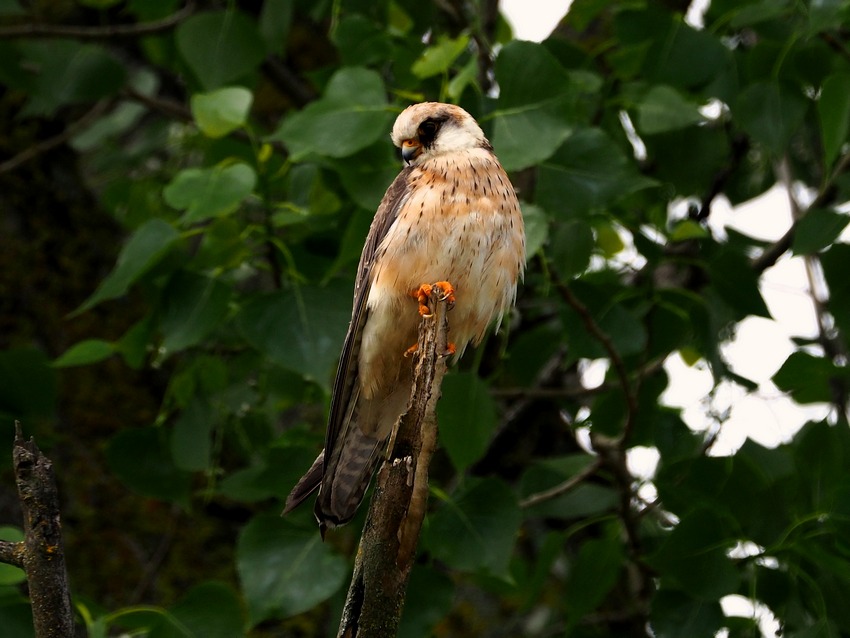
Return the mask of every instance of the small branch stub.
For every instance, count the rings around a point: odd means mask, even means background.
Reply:
[[[370,504],[338,633],[339,638],[386,638],[396,635],[405,598],[407,585],[427,504],[428,490],[428,466],[436,444],[437,426],[435,410],[446,368],[446,353],[450,351],[447,336],[447,300],[441,297],[439,288],[429,296],[429,305],[433,312],[421,320],[414,370],[414,380],[407,412],[401,417],[385,461],[378,472],[375,490]]]

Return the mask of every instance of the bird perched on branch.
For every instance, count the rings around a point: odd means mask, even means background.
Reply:
[[[514,189],[477,122],[462,107],[430,102],[410,106],[397,117],[391,136],[407,164],[387,190],[370,227],[356,275],[353,310],[333,388],[325,448],[288,497],[284,514],[298,505],[319,487],[314,513],[322,530],[347,523],[355,514],[398,419],[406,409],[412,385],[412,361],[404,355],[416,341],[419,321],[417,298],[422,298],[421,284],[447,281],[454,287],[455,305],[449,316],[449,337],[460,357],[468,343],[479,344],[490,325],[497,325],[515,300],[517,283],[526,264],[523,220]]]

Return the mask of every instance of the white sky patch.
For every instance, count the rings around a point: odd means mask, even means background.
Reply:
[[[572,0],[500,0],[500,7],[503,14],[510,24],[517,39],[539,42],[547,38],[551,33],[553,29],[564,16],[572,3]]]

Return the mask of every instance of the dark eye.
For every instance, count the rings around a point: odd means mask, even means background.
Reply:
[[[430,145],[434,138],[439,127],[437,123],[431,120],[427,120],[420,125],[418,133],[419,133],[420,142],[426,147]]]

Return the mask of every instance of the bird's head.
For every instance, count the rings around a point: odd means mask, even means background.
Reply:
[[[393,128],[391,137],[394,144],[401,149],[403,158],[408,164],[417,165],[432,157],[449,152],[479,148],[491,148],[480,127],[471,115],[461,108],[454,105],[434,102],[427,102],[413,105],[405,109],[397,118]]]

